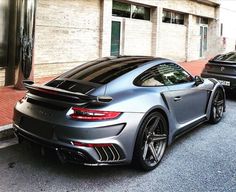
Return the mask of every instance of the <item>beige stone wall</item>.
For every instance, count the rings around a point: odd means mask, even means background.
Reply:
[[[165,1],[160,1],[159,5],[163,7],[164,8],[179,11],[184,13],[188,13],[193,15],[197,15],[210,18],[215,18],[215,7],[213,6],[206,5],[202,3],[196,2],[198,1],[186,0],[163,0]]]
[[[155,6],[155,7],[159,5],[160,0],[127,0],[127,2],[141,4],[151,6]]]
[[[95,0],[38,0],[37,8],[35,50],[35,62],[36,66],[35,75],[39,77],[41,73],[51,75],[51,70],[55,73],[59,73],[64,69],[73,67],[75,63],[81,63],[99,57],[100,30],[100,0]],[[37,67],[40,63],[43,67]]]
[[[125,19],[124,22],[123,39],[124,37],[123,43],[124,41],[123,54],[126,55],[152,55],[152,23],[153,22],[134,19]]]
[[[200,25],[196,23],[197,18],[196,16],[190,15],[189,14],[188,23],[188,29],[186,49],[186,60],[189,61],[195,60],[199,59],[200,55]]]
[[[167,23],[161,23],[160,30],[159,41],[159,54],[158,56],[169,58],[178,61],[185,61],[186,59],[186,52],[185,48],[186,44],[186,26],[182,25],[171,24]]]
[[[4,86],[5,84],[5,69],[3,68],[1,69],[0,67],[0,86]]]
[[[235,47],[236,49],[236,40],[233,38],[227,37],[221,37],[220,39],[219,37],[219,42],[221,46],[221,53],[225,53],[229,52],[234,51],[236,50]],[[223,42],[225,41],[225,45]],[[225,39],[224,41],[223,38]]]
[[[36,27],[35,62],[35,77],[52,75],[56,75],[86,61],[103,56],[110,56],[110,50],[111,29],[112,13],[112,0],[38,0]],[[191,0],[183,0],[179,1],[169,0],[162,1],[158,0],[130,0],[127,2],[144,4],[152,7],[153,13],[151,21],[145,21],[133,19],[121,18],[124,22],[123,27],[122,44],[121,53],[128,55],[151,55],[165,57],[179,61],[199,59],[199,52],[200,42],[199,27],[196,23],[196,15],[212,18],[216,17],[215,11],[215,7],[204,4]],[[182,25],[178,25],[162,23],[162,9],[164,8],[182,12],[193,17],[190,24]],[[211,38],[209,41],[209,48],[214,49],[214,42],[217,38],[213,31],[210,34]]]
[[[34,69],[35,73],[35,78],[43,77],[56,76],[61,74],[73,68],[78,66],[84,62],[74,62],[72,63],[63,63],[45,64],[35,65]]]

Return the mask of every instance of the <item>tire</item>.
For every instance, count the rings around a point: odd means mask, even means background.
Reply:
[[[160,162],[163,156],[167,146],[168,136],[168,129],[167,122],[164,116],[159,112],[152,112],[145,118],[140,128],[136,141],[133,157],[133,163],[135,167],[140,169],[144,171],[150,171],[156,168]]]
[[[219,88],[215,91],[212,102],[211,111],[209,122],[212,124],[216,124],[221,121],[221,120],[223,116],[225,100],[223,91],[221,91],[223,90]]]

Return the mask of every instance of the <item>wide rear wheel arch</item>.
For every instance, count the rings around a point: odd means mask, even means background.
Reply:
[[[167,124],[167,129],[168,127],[167,132],[168,130],[168,136],[169,134],[169,123],[170,125],[168,117],[166,113],[163,109],[159,108],[154,108],[152,109],[146,113],[142,119],[140,125],[139,123],[138,132],[139,132],[141,128],[141,126],[146,117],[150,114],[154,112],[158,112],[162,114],[163,115],[165,119]],[[137,134],[136,139],[137,141],[137,138],[138,134]]]
[[[163,110],[159,109],[156,108],[151,110],[145,115],[140,124],[136,138],[133,153],[132,163],[138,168],[142,168],[142,170],[144,170],[148,171],[153,169],[158,165],[161,160],[166,148],[168,144],[169,128],[169,124],[168,119],[166,114]],[[155,158],[155,160],[152,165],[153,166],[148,166],[148,164],[146,164],[147,160],[146,158],[142,156],[144,152],[143,150],[145,150],[143,144],[144,142],[148,142],[148,146],[150,147],[149,145],[153,145],[157,151],[157,154],[161,149],[162,153],[158,156],[158,162]],[[156,121],[155,118],[159,118],[158,122],[161,122],[153,126],[152,122]],[[156,127],[153,130],[152,127]],[[154,141],[152,138],[155,137]],[[153,155],[154,159],[155,155]],[[151,153],[154,154],[156,153]]]
[[[215,124],[221,121],[222,117],[223,117],[223,113],[225,110],[225,94],[224,89],[223,89],[220,87],[218,87],[213,94],[213,96],[210,108],[210,114],[209,123]]]

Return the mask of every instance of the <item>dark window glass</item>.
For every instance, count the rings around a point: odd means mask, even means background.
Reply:
[[[236,62],[236,52],[230,52],[230,53],[219,55],[218,55],[212,59],[214,60],[212,61],[217,61],[232,62]]]
[[[208,24],[208,18],[203,18],[202,16],[201,20],[201,24]]]
[[[112,15],[115,16],[130,18],[145,20],[150,20],[150,8],[136,5],[125,3],[117,1],[113,1]]]
[[[173,63],[168,63],[164,64],[158,65],[146,71],[135,80],[135,84],[139,86],[151,87],[156,86],[161,86],[166,85],[166,86],[184,83],[190,82],[194,81],[193,80],[192,76],[179,66]]]
[[[79,80],[101,84],[105,84],[127,73],[141,65],[146,62],[153,60],[153,57],[120,57],[122,58],[114,59],[109,59],[109,58],[101,60],[102,59],[98,60],[82,65],[79,67],[66,74],[58,78],[67,78],[73,80]]]
[[[116,56],[120,55],[120,38],[121,26],[121,22],[117,21],[112,21],[112,25],[111,40],[111,54],[112,56]]]
[[[184,15],[179,13],[172,13],[172,23],[176,24],[180,24],[183,25],[184,23]]]
[[[183,25],[184,23],[184,14],[179,13],[171,11],[163,10],[163,14],[162,21],[166,23],[180,24]]]
[[[202,17],[197,17],[197,24],[208,24],[208,18]]]
[[[171,13],[172,12],[163,10],[163,14],[162,21],[166,23],[171,23]]]
[[[114,1],[113,2],[112,15],[114,16],[125,17],[130,18],[131,12],[131,6],[130,4]]]
[[[235,54],[230,57],[225,60],[227,61],[236,62],[236,54]]]
[[[150,20],[150,8],[140,6],[132,5],[132,18],[136,19],[149,20]]]

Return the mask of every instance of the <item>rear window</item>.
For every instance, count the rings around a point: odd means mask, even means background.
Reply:
[[[236,52],[230,52],[230,53],[219,55],[218,55],[212,59],[212,61],[216,61],[229,62],[236,62]]]
[[[67,78],[73,80],[79,80],[100,84],[106,84],[115,79],[127,73],[143,64],[152,60],[153,60],[153,57],[119,57],[121,58],[112,59],[108,58],[96,60],[95,61],[84,64],[78,67],[66,74],[61,76],[60,78]]]

